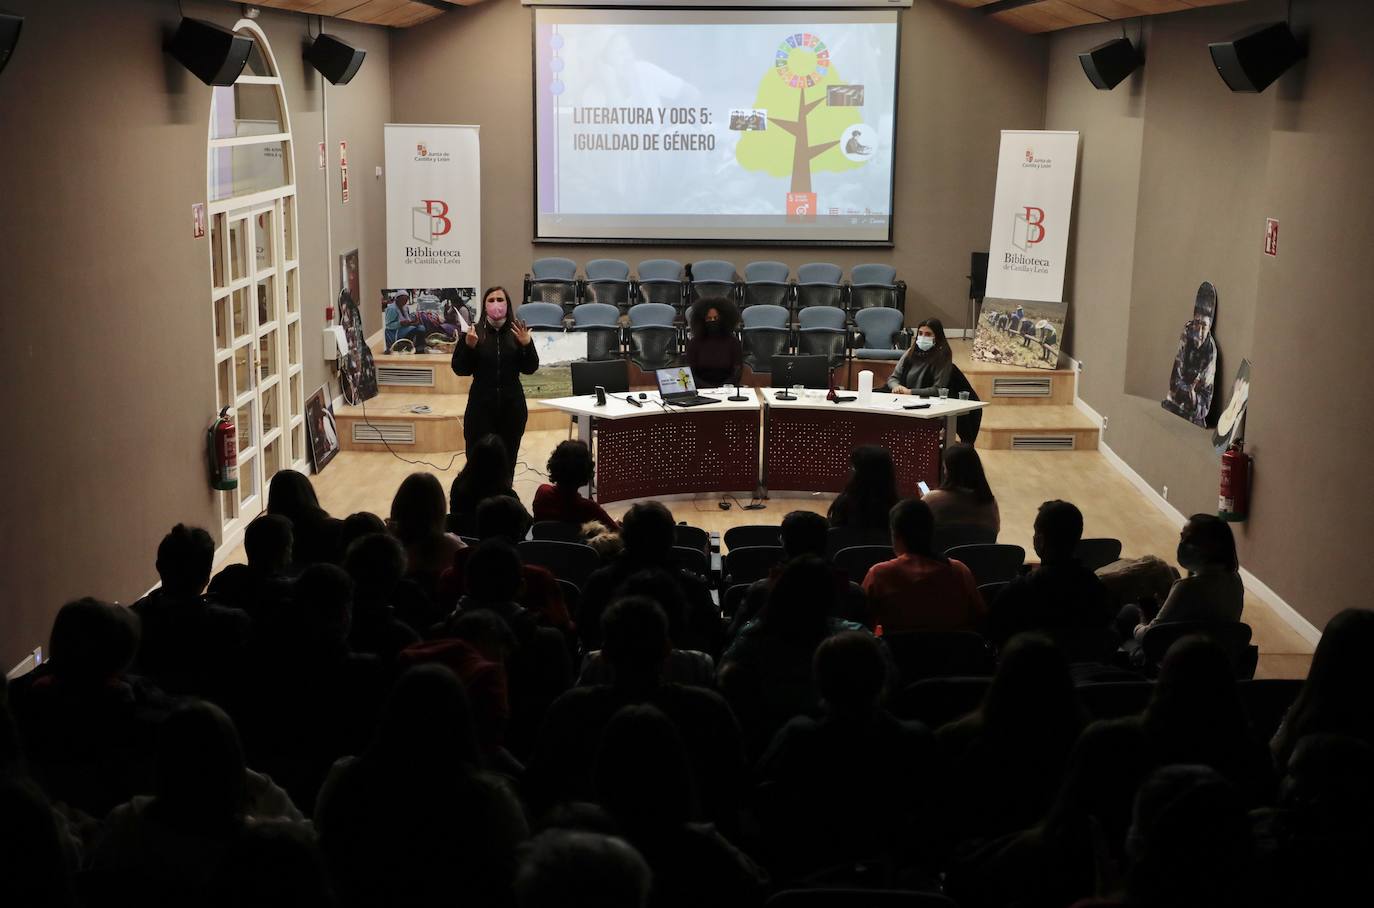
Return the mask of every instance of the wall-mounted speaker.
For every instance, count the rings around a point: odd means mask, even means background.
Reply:
[[[1094,86],[1101,90],[1110,90],[1114,88],[1141,65],[1142,60],[1132,43],[1123,37],[1108,41],[1078,55],[1079,60],[1087,77]]]
[[[178,61],[208,86],[231,86],[242,72],[253,46],[252,39],[210,22],[191,18],[183,18],[167,49]]]
[[[10,58],[17,43],[24,17],[0,9],[0,72],[4,69]]]
[[[338,85],[346,84],[355,76],[363,62],[366,51],[349,45],[333,36],[321,33],[306,51],[305,56],[306,61],[332,83]]]
[[[968,278],[970,282],[969,299],[982,300],[986,294],[986,283],[990,254],[986,252],[973,252],[971,255],[970,274]]]
[[[1211,57],[1221,77],[1233,92],[1261,92],[1292,66],[1306,55],[1287,23],[1279,22],[1260,26],[1240,34],[1227,41],[1208,44]]]

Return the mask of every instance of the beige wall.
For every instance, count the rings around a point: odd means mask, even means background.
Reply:
[[[7,0],[6,7],[27,17],[18,48],[0,79],[0,263],[5,329],[0,334],[0,385],[5,391],[7,433],[0,447],[0,511],[7,516],[0,526],[0,667],[8,667],[46,639],[52,615],[64,601],[87,594],[130,602],[155,582],[153,552],[165,530],[178,520],[219,531],[204,464],[204,438],[214,407],[207,242],[191,237],[191,205],[206,198],[206,152],[210,91],[162,51],[177,18],[176,4],[156,0]],[[334,212],[335,250],[361,247],[364,283],[375,299],[383,253],[381,190],[371,168],[381,163],[380,134],[390,106],[387,30],[330,21],[327,29],[368,49],[369,57],[352,85],[329,89],[331,140],[349,139],[352,201]],[[326,248],[316,145],[322,136],[320,79],[300,61],[306,19],[264,10],[261,18],[285,79],[295,135],[300,207],[304,363],[307,388],[317,387],[331,374],[319,355],[328,277],[338,266]],[[232,26],[237,5],[199,0],[184,3],[187,14]]]
[[[1043,120],[1045,41],[1021,34],[947,3],[920,3],[902,14],[894,248],[884,249],[574,245],[533,244],[533,128],[531,112],[531,11],[513,0],[494,0],[393,35],[393,113],[397,122],[480,123],[482,158],[482,259],[484,283],[516,286],[534,258],[561,254],[579,261],[610,255],[634,262],[662,255],[678,259],[727,258],[741,267],[750,260],[780,259],[794,266],[810,261],[832,261],[847,268],[862,262],[891,262],[909,285],[907,308],[911,320],[940,315],[951,328],[964,325],[969,252],[987,248],[1000,129],[1039,128]]]
[[[1212,69],[1205,46],[1253,24],[1283,18],[1284,3],[1259,0],[1247,4],[1156,17],[1146,26],[1146,68],[1110,93],[1094,90],[1073,55],[1120,32],[1114,27],[1065,31],[1051,38],[1046,128],[1082,130],[1083,146],[1072,260],[1071,354],[1086,363],[1079,392],[1109,422],[1104,441],[1184,513],[1215,510],[1219,468],[1208,433],[1159,408],[1177,339],[1199,281],[1214,280],[1220,299],[1216,334],[1221,348],[1224,397],[1242,357],[1254,364],[1246,441],[1256,463],[1252,520],[1237,527],[1243,563],[1319,628],[1341,607],[1364,606],[1374,570],[1363,551],[1374,530],[1374,486],[1361,451],[1374,401],[1364,374],[1368,351],[1362,329],[1368,296],[1364,249],[1374,232],[1374,198],[1367,160],[1374,134],[1374,61],[1363,44],[1374,31],[1374,10],[1364,0],[1333,0],[1298,7],[1294,25],[1310,31],[1310,59],[1261,95],[1231,94]],[[1279,257],[1261,254],[1265,216],[1281,220]]]

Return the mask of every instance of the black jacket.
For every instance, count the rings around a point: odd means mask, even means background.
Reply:
[[[479,337],[476,347],[469,348],[464,338],[460,336],[452,358],[452,369],[458,376],[473,376],[469,396],[490,399],[523,398],[523,390],[519,378],[520,374],[531,375],[539,368],[538,354],[533,342],[523,347],[516,341],[510,318],[499,330],[495,330],[483,319],[477,327]]]

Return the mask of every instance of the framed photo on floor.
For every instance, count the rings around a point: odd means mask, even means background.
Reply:
[[[306,426],[309,439],[312,461],[315,473],[320,473],[329,462],[336,456],[340,449],[337,429],[332,407],[332,402],[328,395],[327,388],[322,386],[307,399],[305,408]]]

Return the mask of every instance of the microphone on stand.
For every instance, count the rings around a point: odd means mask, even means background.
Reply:
[[[747,401],[749,398],[741,393],[739,383],[736,381],[731,383],[735,389],[735,393],[726,399],[733,402]]]
[[[791,385],[790,379],[793,366],[793,362],[789,359],[786,365],[786,371],[784,387],[775,397],[776,399],[789,401],[796,400],[796,396],[790,393],[789,389]]]

